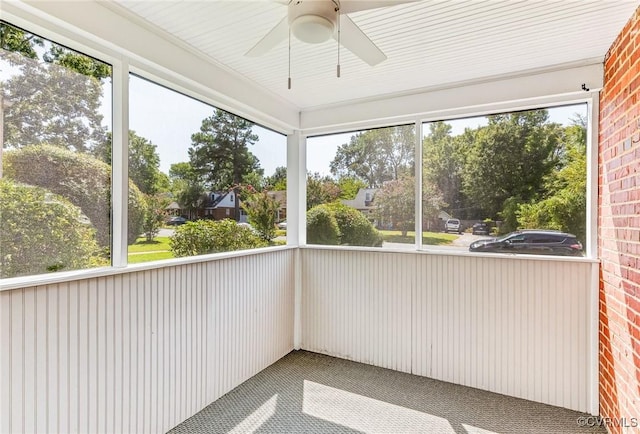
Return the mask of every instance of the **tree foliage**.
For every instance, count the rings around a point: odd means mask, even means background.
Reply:
[[[322,176],[318,173],[309,173],[307,176],[307,185],[306,198],[307,202],[306,206],[308,210],[318,205],[332,202],[336,200],[340,197],[340,188],[333,179],[327,176]]]
[[[39,61],[24,44],[34,44],[40,38],[29,38],[23,32],[22,43],[14,42],[10,43],[19,52],[0,51],[0,62],[13,65],[19,71],[2,82],[2,97],[5,106],[4,117],[4,147],[17,148],[46,143],[84,152],[92,149],[105,140],[105,131],[101,124],[103,119],[99,109],[102,92],[102,83],[94,77],[85,75],[61,65]],[[4,26],[4,33],[15,34],[16,30],[9,30]],[[76,53],[78,60],[87,57]]]
[[[249,228],[238,225],[235,221],[228,219],[218,221],[202,220],[190,222],[178,227],[170,238],[170,247],[174,257],[181,257],[248,249],[268,246],[266,242],[257,235]]]
[[[147,241],[150,242],[157,236],[166,218],[167,214],[165,208],[167,204],[167,200],[159,195],[146,195],[145,199],[144,216],[142,226],[142,231]]]
[[[0,179],[0,262],[0,277],[4,278],[45,273],[54,271],[82,269],[102,265],[108,265],[107,259],[100,257],[98,245],[95,240],[94,229],[84,221],[80,209],[61,196],[53,194],[42,188],[15,183],[6,178]]]
[[[519,226],[526,228],[544,228],[560,230],[572,233],[584,242],[586,233],[586,125],[583,120],[578,119],[570,126],[564,129],[564,144],[561,154],[561,163],[558,170],[552,171],[545,179],[546,191],[541,200],[534,201],[520,205],[517,213]]]
[[[189,162],[181,162],[170,165],[169,178],[171,186],[171,191],[182,209],[192,212],[196,212],[202,208],[206,202],[207,198],[204,185],[203,183]]]
[[[512,218],[511,207],[505,207],[506,201],[511,198],[511,202],[527,202],[537,197],[544,189],[544,177],[557,165],[556,154],[562,130],[558,124],[548,123],[548,112],[544,110],[529,111],[489,116],[489,124],[477,130],[473,141],[468,148],[467,158],[463,174],[463,192],[477,203],[487,216],[496,216],[502,212],[503,221]]]
[[[106,247],[110,246],[111,236],[110,211],[111,167],[89,155],[70,151],[56,146],[40,145],[4,152],[3,163],[4,176],[22,183],[41,187],[66,198],[81,209],[95,227],[97,240],[100,246]],[[144,197],[133,183],[129,181],[128,212],[128,242],[132,245],[141,232],[144,214]]]
[[[84,55],[78,53],[61,46],[54,44],[50,47],[48,52],[44,54],[43,59],[47,62],[57,64],[74,71],[85,76],[92,77],[98,80],[109,78],[111,77],[111,67],[108,65],[94,58]]]
[[[282,191],[286,190],[287,186],[287,168],[283,166],[278,166],[275,170],[273,175],[267,177],[265,181],[270,190],[275,191]]]
[[[6,51],[18,53],[30,59],[36,59],[38,56],[34,46],[40,46],[41,48],[44,44],[42,38],[37,37],[22,30],[4,23],[0,22],[0,48]]]
[[[275,237],[276,231],[276,225],[275,227],[277,213],[279,206],[278,202],[270,196],[266,190],[259,192],[251,190],[245,196],[242,207],[247,214],[249,223],[257,230],[263,240],[269,242]]]
[[[365,182],[357,178],[350,176],[345,176],[340,178],[337,182],[340,193],[340,199],[354,200],[358,192],[361,189],[368,188]]]
[[[451,136],[451,126],[443,122],[434,122],[429,124],[429,131],[423,142],[423,176],[430,184],[435,185],[442,195],[445,210],[461,218],[466,217],[473,217],[473,209],[469,209],[468,204],[462,190],[463,177],[466,161],[466,149],[473,144],[475,133],[471,130],[467,130],[463,135],[455,137]]]
[[[414,230],[415,226],[415,177],[408,175],[404,175],[399,179],[385,183],[382,189],[376,193],[375,197],[376,213],[379,222],[383,225],[390,223],[392,227],[402,232],[402,236],[406,236],[408,231]],[[442,206],[442,197],[436,186],[424,179],[422,189],[422,208],[423,218],[426,219],[433,217]]]
[[[330,165],[331,173],[338,178],[349,176],[355,177],[365,182],[367,187],[374,188],[381,187],[385,181],[398,179],[402,175],[411,171],[414,163],[415,128],[411,125],[370,130],[353,135],[349,143],[339,146],[335,157]]]
[[[129,130],[128,137],[128,148],[129,178],[134,182],[141,192],[147,195],[153,195],[159,192],[164,191],[168,188],[168,181],[165,176],[160,170],[160,157],[157,151],[157,146],[147,139],[136,134],[134,130]],[[93,153],[97,158],[111,165],[112,155],[112,133],[107,133],[105,141],[94,148]]]
[[[192,144],[189,150],[190,163],[194,170],[205,183],[205,187],[217,191],[224,191],[233,186],[237,197],[239,192],[235,186],[239,186],[247,174],[256,171],[261,172],[258,160],[249,150],[249,146],[254,144],[259,137],[252,133],[253,123],[217,108],[215,113],[202,121],[201,130],[191,136]],[[235,201],[235,219],[239,220],[239,202]]]

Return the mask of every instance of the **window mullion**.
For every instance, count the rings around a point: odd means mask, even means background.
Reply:
[[[415,179],[415,237],[416,249],[422,249],[422,222],[423,218],[422,213],[422,191],[423,185],[422,181],[423,171],[423,160],[422,156],[423,152],[422,128],[423,126],[422,122],[418,120],[415,124],[415,149],[414,153]]]
[[[127,239],[128,217],[128,158],[129,102],[128,98],[129,92],[129,64],[125,61],[113,63],[113,129],[112,152],[112,263],[114,267],[125,267],[127,263],[127,252],[128,244]]]

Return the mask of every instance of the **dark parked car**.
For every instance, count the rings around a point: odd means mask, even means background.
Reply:
[[[472,229],[472,234],[475,235],[489,235],[490,231],[490,228],[488,224],[484,222],[481,222],[473,224]]]
[[[187,219],[181,216],[173,216],[175,217],[171,217],[167,222],[167,225],[181,225],[186,223],[187,221]]]
[[[523,230],[510,233],[500,238],[495,238],[479,240],[472,243],[468,250],[472,252],[509,253],[528,254],[550,255],[573,256],[583,256],[583,249],[582,244],[578,241],[574,235],[558,231],[546,230]]]

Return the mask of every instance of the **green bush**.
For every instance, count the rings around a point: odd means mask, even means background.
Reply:
[[[234,220],[226,219],[221,221],[203,220],[187,223],[178,227],[170,238],[170,245],[171,251],[175,257],[183,257],[213,253],[265,247],[269,244],[261,239],[251,228],[238,225]]]
[[[340,231],[334,214],[328,205],[322,204],[314,207],[307,211],[307,243],[311,244],[332,245],[336,245],[340,244]]]
[[[4,177],[0,182],[0,277],[5,278],[46,273],[55,271],[80,269],[109,264],[107,260],[99,256],[99,248],[95,240],[94,230],[78,208],[62,197],[51,193],[41,188],[16,183]]]
[[[329,208],[333,214],[337,223],[340,234],[340,244],[344,245],[378,247],[382,246],[383,241],[383,237],[374,227],[364,214],[356,209],[340,203],[329,204]]]
[[[64,197],[79,208],[90,220],[96,230],[97,242],[104,247],[110,247],[110,234],[111,166],[87,154],[73,152],[59,147],[48,145],[33,145],[19,149],[7,151],[3,156],[4,176],[21,183],[38,186]],[[145,208],[143,195],[133,183],[129,181],[128,208],[128,243],[133,244],[142,231]]]
[[[248,221],[258,232],[263,240],[270,242],[276,235],[276,214],[279,208],[279,204],[276,200],[269,196],[268,192],[266,191],[247,194],[247,198],[243,201],[242,206],[248,217]]]

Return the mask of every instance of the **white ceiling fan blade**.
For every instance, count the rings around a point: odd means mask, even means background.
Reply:
[[[340,43],[346,48],[354,54],[370,65],[374,66],[387,59],[386,55],[377,47],[355,23],[347,15],[341,15],[340,20]]]
[[[340,13],[345,14],[362,11],[383,7],[392,6],[415,2],[420,0],[341,0],[340,3]]]
[[[279,43],[287,39],[289,32],[289,27],[286,15],[277,25],[273,28],[255,45],[245,54],[245,56],[252,57],[257,57],[265,54],[272,49]]]

